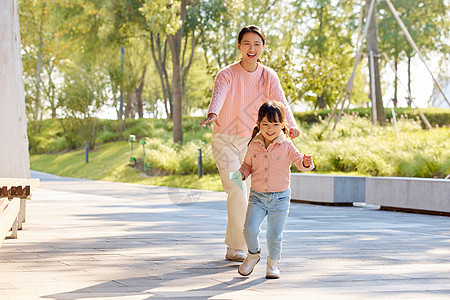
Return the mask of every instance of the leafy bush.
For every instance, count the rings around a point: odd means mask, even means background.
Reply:
[[[373,126],[368,118],[361,118],[354,114],[344,116],[334,131],[325,128],[325,123],[317,123],[303,130],[302,136],[293,142],[303,153],[312,153],[316,168],[316,172],[357,172],[361,175],[370,176],[436,177],[442,178],[450,173],[450,128],[436,128],[430,131],[422,129],[420,122],[411,120],[401,117],[398,121],[398,127],[399,137],[397,138],[395,127],[391,124],[385,127]]]
[[[293,141],[302,153],[312,154],[316,167],[315,172],[324,173],[343,172],[366,176],[378,176],[435,177],[443,178],[450,173],[450,128],[446,127],[423,130],[421,120],[412,119],[405,113],[397,115],[398,137],[392,120],[386,127],[373,126],[369,117],[361,117],[359,111],[348,115],[344,115],[335,130],[331,130],[333,123],[327,129],[323,121],[302,125],[300,137]],[[198,162],[198,149],[202,148],[203,160],[203,170],[205,174],[217,172],[210,145],[211,128],[198,126],[202,118],[184,118],[184,144],[180,145],[172,142],[172,124],[164,120],[127,120],[125,130],[120,132],[117,121],[105,120],[98,120],[96,142],[103,143],[119,140],[128,140],[129,134],[134,134],[139,139],[147,137],[145,161],[143,160],[142,147],[135,147],[134,155],[143,168],[145,162],[150,168],[149,174],[197,174]],[[36,134],[32,133],[35,124],[30,124],[29,135],[31,153],[40,153],[67,150],[73,137],[65,135],[61,120],[46,120],[42,123],[40,133]],[[293,166],[293,172],[299,171]]]
[[[35,133],[38,124],[30,122],[28,128],[28,133],[30,148],[30,153],[36,154],[41,153],[49,153],[73,149],[80,147],[84,147],[84,141],[89,140],[91,145],[123,140],[128,140],[131,134],[135,135],[138,139],[147,137],[154,138],[160,137],[164,140],[171,140],[173,127],[172,122],[162,119],[127,119],[123,131],[119,131],[119,125],[117,120],[101,120],[95,119],[95,125],[92,120],[88,123],[80,119],[70,118],[64,119],[53,119],[43,120],[41,126],[39,133]],[[198,140],[205,142],[210,141],[211,131],[209,127],[200,127],[201,118],[184,118],[183,122],[184,139],[186,142]]]
[[[443,108],[426,108],[421,110],[433,127],[450,127],[450,110]],[[294,113],[295,118],[298,120],[299,124],[309,124],[318,123],[328,118],[332,111],[323,109],[323,110],[300,112]],[[420,117],[418,110],[414,108],[395,108],[396,118],[398,119],[401,114],[408,119],[413,120],[417,120],[424,129],[426,127]],[[371,108],[356,108],[349,111],[344,110],[344,114],[355,114],[360,117],[369,117],[371,113]],[[391,109],[385,108],[386,117],[391,123],[393,118]]]
[[[197,174],[198,168],[198,157],[199,153],[198,149],[202,148],[202,166],[204,174],[215,173],[216,169],[215,163],[212,154],[211,146],[201,141],[193,141],[183,144],[185,145],[174,144],[158,138],[149,139],[148,137],[146,147],[146,153],[144,163],[148,164],[151,173],[156,171],[160,174]]]

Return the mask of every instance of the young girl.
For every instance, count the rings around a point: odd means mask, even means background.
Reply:
[[[213,132],[211,143],[213,155],[220,174],[223,187],[228,196],[227,200],[228,222],[225,241],[227,246],[226,259],[236,261],[243,261],[247,254],[247,247],[243,234],[243,229],[249,189],[248,185],[244,181],[242,190],[231,181],[229,175],[230,171],[236,171],[240,166],[247,150],[247,144],[250,138],[259,107],[265,102],[272,100],[277,101],[285,107],[287,114],[287,124],[291,138],[297,137],[300,132],[285,97],[277,75],[273,70],[261,64],[259,59],[264,50],[266,41],[263,31],[257,26],[251,25],[243,27],[238,35],[237,46],[242,56],[241,60],[222,69],[216,76],[213,93],[206,120],[201,125],[214,121]]]
[[[267,215],[267,230],[266,235],[268,250],[266,278],[276,279],[280,277],[279,263],[283,231],[286,223],[290,205],[290,167],[293,162],[299,170],[304,171],[312,170],[314,166],[311,156],[302,154],[298,151],[290,140],[286,139],[286,121],[284,107],[277,102],[266,102],[260,108],[258,114],[257,125],[254,129],[244,161],[239,170],[244,180],[252,174],[251,189],[243,233],[248,247],[248,255],[238,270],[239,274],[247,276],[252,272],[255,265],[259,262],[261,251],[259,241],[259,234],[262,221]]]

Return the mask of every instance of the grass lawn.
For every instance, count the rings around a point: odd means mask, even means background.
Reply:
[[[156,176],[151,177],[145,174],[140,170],[133,168],[128,165],[130,157],[130,148],[128,142],[122,141],[103,144],[99,146],[94,150],[89,152],[89,163],[85,164],[85,153],[84,149],[67,152],[51,154],[41,154],[31,155],[30,160],[31,169],[61,176],[118,182],[136,183],[150,185],[156,185],[210,190],[223,191],[218,174],[208,174],[199,179],[197,175],[178,175]],[[133,152],[133,156],[142,157],[142,150],[139,148]]]
[[[129,142],[123,141],[101,144],[94,150],[89,152],[89,163],[85,164],[85,153],[84,149],[67,152],[48,154],[37,154],[31,155],[30,159],[31,169],[61,176],[79,178],[117,182],[136,183],[140,184],[164,186],[221,191],[223,191],[219,174],[206,174],[200,180],[197,175],[181,175],[149,176],[140,170],[129,166],[130,152]],[[332,172],[327,174],[353,176],[363,176],[355,172],[349,173],[337,172]],[[142,157],[142,149],[138,147],[133,153],[133,156]]]

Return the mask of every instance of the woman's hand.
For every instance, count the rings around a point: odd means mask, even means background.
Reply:
[[[289,136],[292,140],[293,139],[299,136],[300,135],[300,131],[297,127],[293,127],[289,129]]]
[[[312,156],[310,155],[308,155],[304,154],[303,159],[303,165],[306,169],[307,168],[311,166],[313,162],[312,160]]]
[[[217,115],[214,113],[210,113],[210,115],[209,113],[207,117],[200,125],[200,126],[204,126],[204,125],[213,121],[215,121],[217,125],[219,125],[220,127],[220,125],[217,120]]]

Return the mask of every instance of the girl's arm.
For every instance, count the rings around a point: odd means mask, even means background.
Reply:
[[[314,164],[312,160],[312,157],[307,155],[301,154],[295,146],[290,142],[288,151],[290,160],[300,171],[304,172],[312,170],[315,168]]]
[[[251,157],[249,153],[250,151],[249,152],[247,148],[247,152],[245,156],[244,160],[239,170],[241,172],[242,176],[242,180],[245,180],[252,172],[252,164]]]

